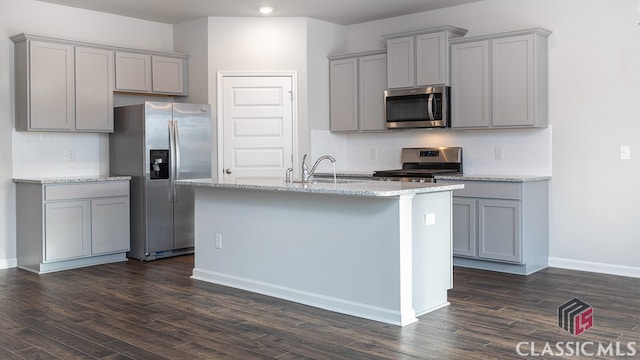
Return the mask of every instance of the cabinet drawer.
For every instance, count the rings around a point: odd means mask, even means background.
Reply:
[[[464,183],[464,189],[454,190],[453,196],[465,197],[493,198],[498,199],[506,199],[521,200],[522,196],[522,187],[521,183],[509,182],[493,182],[471,181],[460,181],[438,180],[437,183],[444,184]]]
[[[81,199],[99,197],[122,196],[129,196],[129,183],[126,181],[112,181],[108,182],[84,183],[45,185],[45,201],[56,200]]]

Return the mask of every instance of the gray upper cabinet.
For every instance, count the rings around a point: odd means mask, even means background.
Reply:
[[[363,56],[358,58],[359,87],[359,130],[364,131],[381,131],[386,130],[384,107],[384,93],[387,84],[386,79],[387,62],[385,53]]]
[[[452,116],[455,120],[451,127],[469,128],[474,127],[487,127],[491,126],[490,79],[489,65],[490,53],[489,40],[481,40],[468,43],[458,44],[452,46],[451,72],[453,81],[453,85],[451,89],[451,108]]]
[[[472,38],[456,39],[451,41],[451,68],[452,84],[451,95],[452,128],[509,128],[546,127],[548,123],[548,61],[547,38],[552,33],[546,29],[534,29]]]
[[[414,53],[415,49],[415,40],[413,36],[406,36],[408,37],[396,38],[387,40],[387,88],[400,88],[415,87],[415,57]]]
[[[335,56],[330,56],[330,131],[335,132],[353,132],[382,131],[386,130],[384,116],[384,91],[386,87],[386,55],[384,51],[374,51],[372,52]]]
[[[449,84],[449,74],[448,70],[449,54],[449,47],[448,43],[449,33],[445,31],[438,31],[440,32],[418,35],[416,37],[416,86],[421,86],[443,84]]]
[[[115,87],[116,91],[131,92],[151,93],[175,95],[187,95],[185,83],[187,66],[186,65],[186,57],[181,55],[170,56],[147,53],[121,52],[116,52],[116,83]]]
[[[114,52],[110,50],[81,47],[75,47],[76,70],[76,100],[75,129],[79,131],[102,132],[113,132],[113,100],[114,78]]]
[[[21,34],[10,37],[14,44],[14,55],[16,120],[15,125],[17,131],[38,131],[113,132],[113,91],[141,93],[154,93],[166,95],[187,95],[187,55],[168,53],[138,51],[25,34]]]
[[[115,87],[117,91],[149,92],[152,90],[151,80],[151,55],[147,54],[132,53],[126,52],[116,52],[116,74]]]
[[[387,43],[387,84],[388,88],[405,88],[436,85],[450,85],[449,64],[449,57],[450,53],[449,40],[464,36],[467,31],[463,29],[447,26],[436,28],[389,35],[385,36]]]
[[[66,41],[25,35],[11,37],[15,45],[16,129],[24,131],[64,131],[109,132],[113,130],[113,51],[103,49],[80,46]]]
[[[346,59],[339,59],[330,61],[330,130],[335,132],[346,131],[358,131],[358,97],[357,58],[348,58]]]
[[[152,56],[152,91],[160,93],[166,93],[185,94],[184,79],[185,59],[180,58],[161,56]]]
[[[53,131],[69,131],[74,129],[75,123],[75,83],[74,60],[74,46],[68,44],[43,40],[36,40],[22,36],[11,37],[15,44],[14,53],[15,59],[16,117],[16,130]]]

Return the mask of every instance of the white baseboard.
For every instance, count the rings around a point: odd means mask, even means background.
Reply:
[[[323,309],[372,320],[400,326],[404,326],[416,321],[415,312],[409,316],[404,316],[397,310],[377,307],[365,304],[303,291],[281,286],[228,275],[197,268],[194,268],[192,276],[193,279],[199,280],[253,292]],[[442,305],[447,306],[448,302]]]
[[[640,278],[640,267],[627,266],[610,264],[569,259],[549,257],[549,266],[552,267],[560,268],[583,271],[630,277]]]
[[[11,259],[0,259],[0,269],[4,269],[13,268],[17,267],[17,258],[13,258]]]

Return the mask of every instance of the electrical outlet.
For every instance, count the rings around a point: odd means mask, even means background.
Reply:
[[[222,235],[220,234],[216,234],[215,237],[215,248],[218,249],[222,249]]]
[[[630,160],[630,146],[620,146],[620,159],[623,160]]]
[[[504,155],[502,146],[495,146],[494,151],[494,156],[496,160],[502,160],[504,159]]]
[[[375,160],[378,158],[378,152],[377,148],[370,148],[370,159]]]
[[[71,149],[70,149],[66,151],[66,160],[70,162],[75,160],[75,155],[73,150]]]
[[[435,224],[435,213],[427,213],[429,214],[425,214],[424,219],[425,217],[425,225],[431,225]]]

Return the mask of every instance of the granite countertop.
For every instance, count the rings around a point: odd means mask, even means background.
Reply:
[[[464,174],[462,175],[435,175],[434,178],[436,180],[465,181],[476,181],[499,182],[520,182],[543,181],[551,180],[551,176],[523,175],[504,175]]]
[[[211,179],[176,180],[177,184],[194,186],[199,187],[265,191],[309,193],[352,196],[375,197],[390,197],[404,195],[411,195],[435,192],[450,191],[464,188],[463,184],[450,184],[446,185],[430,183],[390,182],[362,180],[339,180],[335,182],[329,179],[315,179],[310,183],[288,182],[283,179],[274,178],[267,180],[247,180],[241,183],[231,182],[221,182]]]
[[[15,178],[12,180],[16,183],[48,184],[80,183],[87,182],[94,182],[117,181],[127,181],[131,180],[131,176],[81,176],[77,177],[44,177],[22,178]]]
[[[336,171],[336,177],[339,178],[366,179],[372,179],[373,175],[373,171]],[[316,173],[312,176],[320,178],[333,178],[334,174],[332,173]]]
[[[551,180],[551,176],[531,175],[507,175],[485,174],[463,174],[461,175],[436,175],[433,177],[437,180],[446,180],[477,181],[500,182],[520,182],[543,181]],[[373,177],[373,171],[337,171],[335,176],[339,179],[356,179],[371,180]],[[333,179],[333,173],[316,173],[314,177],[326,179]]]

